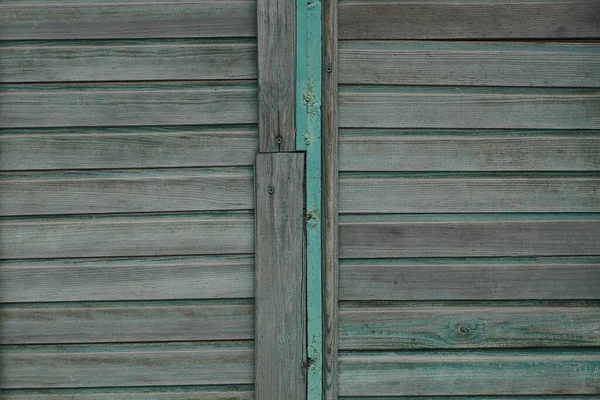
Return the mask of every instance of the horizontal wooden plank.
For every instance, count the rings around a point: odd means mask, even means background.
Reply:
[[[354,128],[456,128],[477,129],[481,128],[524,129],[598,129],[600,125],[600,91],[593,89],[568,90],[564,89],[542,89],[534,90],[490,88],[413,88],[391,87],[341,87],[339,93],[339,127]]]
[[[0,4],[0,40],[96,39],[157,38],[232,37],[251,37],[256,35],[256,2],[247,0],[233,0],[219,1],[215,0],[183,1],[106,2],[50,1],[28,3],[15,0],[8,0]]]
[[[19,215],[67,214],[134,212],[190,211],[223,210],[241,210],[254,208],[254,189],[252,169],[183,169],[161,170],[71,172],[50,173],[0,173],[0,214],[4,216]]]
[[[255,400],[253,385],[221,385],[217,386],[151,387],[147,388],[109,388],[87,389],[45,389],[3,390],[2,394],[4,399],[9,400],[122,400],[246,400]]]
[[[345,300],[460,300],[561,299],[600,299],[600,260],[595,259],[579,262],[570,259],[558,260],[536,260],[510,259],[493,263],[489,261],[469,262],[462,261],[448,262],[441,261],[422,263],[408,261],[402,262],[392,260],[372,261],[356,261],[350,260],[340,264],[340,299]]]
[[[424,1],[380,0],[375,2],[362,0],[351,0],[339,2],[339,39],[506,39],[595,38],[600,36],[600,6],[596,0],[549,0],[543,1],[513,0],[500,2],[471,0],[463,1]]]
[[[23,348],[4,347],[2,354],[4,367],[0,373],[3,389],[32,388],[102,387],[115,386],[186,385],[231,384],[244,384],[253,383],[254,347],[248,343],[201,343],[187,344],[138,345],[54,346],[31,346]]]
[[[351,350],[393,350],[425,348],[440,349],[546,347],[565,347],[596,346],[600,345],[600,332],[597,328],[600,315],[600,307],[413,307],[341,307],[340,312],[340,349]]]
[[[548,351],[494,352],[461,352],[341,353],[339,361],[339,388],[341,396],[386,396],[501,395],[592,394],[597,394],[600,389],[600,354],[598,350],[570,351],[546,350]]]
[[[417,178],[388,175],[382,177],[342,175],[339,181],[339,207],[341,213],[458,213],[483,212],[600,212],[600,178],[590,177],[471,177],[463,178],[450,176],[446,177]]]
[[[438,131],[421,132],[411,131],[387,131],[366,130],[342,132],[340,136],[339,155],[340,171],[600,171],[600,136],[596,130],[586,136],[577,131],[560,134],[552,134],[535,132],[503,131],[482,132]]]
[[[218,124],[257,123],[257,92],[255,84],[239,85],[222,84],[218,85],[190,83],[173,84],[132,85],[128,84],[87,86],[79,84],[23,86],[6,86],[4,91],[0,93],[0,119],[3,127],[35,127],[151,125]]]
[[[341,220],[339,231],[341,258],[435,257],[508,256],[552,256],[571,255],[575,256],[600,255],[600,220],[568,219],[540,220],[542,219],[522,220],[467,219],[463,220],[442,219],[404,220],[386,216],[387,220]]]
[[[0,262],[0,302],[45,302],[68,301],[201,299],[250,298],[254,297],[254,261],[252,257],[229,256],[209,257],[178,257],[115,259],[76,259],[21,261],[8,261]]]
[[[7,219],[0,221],[0,257],[6,259],[82,257],[173,255],[222,254],[248,254],[254,252],[254,220],[251,214],[227,214],[221,215],[184,214],[180,215],[156,215],[85,217]]]
[[[137,303],[87,303],[72,306],[68,303],[61,303],[42,307],[33,305],[4,306],[0,311],[0,318],[2,322],[0,340],[1,344],[46,344],[75,343],[189,341],[218,340],[245,340],[254,338],[254,308],[253,304],[228,301],[219,302],[203,301],[205,302]]]
[[[549,396],[472,396],[434,396],[420,397],[420,400],[595,400],[594,395],[571,395],[563,396],[551,395]],[[383,397],[375,396],[364,397],[350,396],[341,396],[337,399],[344,400],[414,400],[414,397],[398,396],[387,396]]]
[[[253,79],[257,77],[256,45],[254,41],[232,40],[194,40],[144,41],[96,41],[84,43],[78,42],[43,42],[8,44],[0,45],[0,82],[65,82],[88,81],[197,80]]]
[[[245,127],[233,128],[167,127],[162,128],[150,127],[124,128],[82,128],[6,130],[0,133],[0,169],[5,170],[91,169],[114,168],[202,167],[207,166],[253,166],[258,144],[256,128]]]
[[[341,41],[339,51],[339,82],[345,84],[409,85],[496,86],[573,87],[598,87],[600,80],[600,46],[593,44],[568,44],[492,42],[417,42],[387,41],[347,42]]]

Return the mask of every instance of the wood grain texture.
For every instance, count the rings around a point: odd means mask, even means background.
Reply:
[[[439,307],[415,306],[405,308],[399,307],[343,307],[340,312],[340,350],[394,350],[431,348],[436,349],[499,348],[541,347],[574,347],[597,346],[600,342],[600,331],[597,323],[600,317],[600,307],[486,307],[458,306]]]
[[[0,92],[0,118],[3,127],[38,127],[148,125],[220,124],[257,123],[256,86],[252,84],[246,85],[232,85],[225,83],[217,85],[190,83],[166,84],[155,83],[151,85],[105,85],[87,86],[80,84],[54,86],[50,85],[26,86],[7,86],[5,91]]]
[[[3,306],[0,310],[0,318],[2,322],[0,329],[0,340],[3,345],[30,344],[150,342],[173,341],[236,340],[248,340],[254,338],[254,308],[252,304],[228,301],[224,302],[201,302],[142,303],[88,303],[73,306],[69,303],[39,307],[34,305]]]
[[[249,127],[210,128],[196,127],[144,127],[130,128],[121,128],[70,128],[6,130],[0,133],[0,169],[5,170],[93,169],[112,168],[206,167],[204,166],[253,166],[258,143],[256,128]]]
[[[365,42],[340,42],[340,84],[409,85],[493,86],[574,87],[597,87],[600,80],[600,47],[593,44],[565,44],[497,42],[438,42],[369,41]]]
[[[341,213],[449,213],[494,212],[600,212],[600,178],[590,177],[506,177],[498,176],[459,178],[450,176],[444,177],[421,178],[386,176],[359,176],[347,175],[340,178],[339,209]]]
[[[600,36],[600,5],[594,0],[567,0],[529,1],[525,0],[494,2],[482,2],[474,0],[462,1],[413,1],[383,0],[375,2],[360,0],[339,2],[339,35],[341,39],[528,39],[532,38],[543,39],[595,38]]]
[[[323,188],[322,194],[323,200],[323,235],[322,239],[323,251],[323,312],[324,316],[323,335],[323,400],[338,400],[338,390],[337,379],[339,327],[338,306],[339,267],[338,228],[338,167],[340,162],[338,152],[340,142],[338,128],[338,82],[339,78],[338,63],[338,0],[330,0],[323,2],[322,49],[322,67],[326,70],[322,74],[322,98],[321,131],[323,154],[323,174],[322,178]]]
[[[567,394],[597,394],[600,387],[600,355],[598,350],[589,350],[579,351],[571,350],[521,351],[517,352],[511,351],[494,352],[490,351],[470,352],[408,352],[394,353],[382,352],[342,353],[340,357],[340,396],[426,396],[479,395],[532,395]]]
[[[0,262],[0,302],[11,303],[123,300],[219,299],[236,298],[252,298],[254,294],[254,261],[252,257],[244,256],[216,256],[194,257],[179,257],[110,259],[75,259],[8,261]]]
[[[3,390],[2,395],[7,400],[144,400],[148,399],[153,400],[254,400],[253,387],[248,385],[224,385],[222,386],[201,386],[140,388],[78,389]]]
[[[3,389],[32,388],[53,388],[123,386],[179,385],[240,384],[253,383],[253,346],[245,343],[205,343],[144,345],[50,346],[4,347],[2,353],[4,367],[1,373]]]
[[[256,2],[241,0],[214,1],[210,0],[186,2],[180,1],[158,1],[106,3],[71,1],[49,1],[37,4],[11,0],[2,2],[0,6],[0,40],[97,39],[153,38],[240,37],[252,37],[256,35]]]
[[[600,260],[592,259],[582,263],[575,260],[538,260],[512,259],[502,262],[491,263],[484,261],[467,263],[463,261],[449,262],[440,261],[424,264],[383,260],[379,262],[355,261],[343,263],[340,272],[340,298],[344,300],[455,300],[566,299],[600,299]]]
[[[154,41],[144,40],[142,41],[96,41],[83,43],[77,42],[42,42],[6,44],[0,46],[0,82],[65,82],[88,81],[196,80],[257,79],[256,42],[248,40],[170,40]]]
[[[13,173],[0,174],[0,212],[3,216],[57,214],[82,214],[132,212],[200,211],[221,210],[246,210],[254,208],[254,193],[252,171],[248,169],[186,169],[160,170],[156,170],[75,172]]]
[[[428,88],[372,87],[345,87],[340,90],[339,101],[339,114],[340,127],[389,128],[455,128],[476,129],[480,128],[525,129],[598,129],[600,125],[600,91],[592,89],[585,90],[549,89]]]
[[[261,399],[306,399],[307,382],[304,367],[306,360],[306,277],[304,227],[304,205],[305,201],[304,182],[304,153],[282,153],[257,154],[255,174],[256,184],[256,284],[255,288],[256,398]]]
[[[453,220],[443,219],[437,220],[354,221],[348,220],[340,222],[340,258],[431,257],[511,256],[552,256],[571,255],[575,256],[600,255],[600,222],[596,220],[574,220],[567,217],[561,220]]]
[[[296,150],[295,110],[296,58],[296,3],[291,0],[257,0],[258,60],[259,110],[259,148],[261,152],[287,151],[291,152]]]
[[[600,171],[600,132],[592,131],[588,134],[576,131],[566,133],[506,131],[479,132],[439,131],[395,131],[363,130],[359,131],[343,131],[340,137],[340,171]]]
[[[0,222],[0,236],[4,239],[0,243],[0,259],[22,258],[102,257],[115,256],[184,255],[207,254],[246,254],[254,252],[254,218],[248,214],[182,214],[180,215],[158,215],[83,217],[5,219]]]

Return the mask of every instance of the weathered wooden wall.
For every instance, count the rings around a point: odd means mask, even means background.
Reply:
[[[256,9],[255,1],[163,0],[104,2],[81,0],[33,2],[7,0],[0,3],[0,149],[0,259],[0,311],[2,350],[2,399],[252,399],[254,375],[254,197],[252,167],[258,147]]]
[[[344,398],[386,398],[466,396],[600,395],[600,66],[600,3],[594,0],[533,2],[529,1],[341,1],[339,5],[339,203],[339,395]]]

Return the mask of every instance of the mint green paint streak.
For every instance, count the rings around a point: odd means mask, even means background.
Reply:
[[[312,361],[308,371],[308,400],[322,399],[322,345],[323,341],[321,276],[322,272],[321,233],[322,198],[321,191],[321,55],[321,20],[322,6],[320,0],[298,0],[297,5],[297,42],[296,101],[296,149],[306,152],[307,257],[307,355]]]

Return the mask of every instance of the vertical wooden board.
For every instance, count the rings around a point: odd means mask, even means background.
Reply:
[[[259,147],[261,152],[286,151],[292,151],[296,150],[295,139],[295,76],[296,54],[296,3],[291,0],[259,0],[257,4],[258,56],[259,112]]]
[[[306,378],[304,367],[306,356],[305,284],[304,233],[304,153],[270,153],[257,155],[255,176],[257,203],[256,214],[256,398],[261,399],[271,399],[302,400],[306,398]]]

